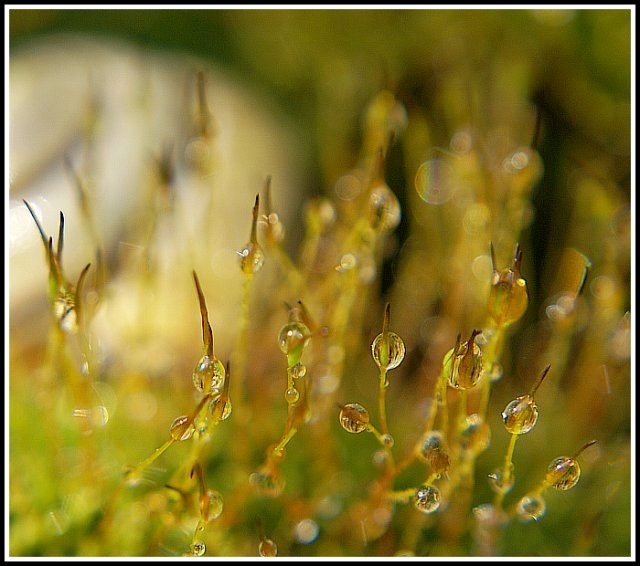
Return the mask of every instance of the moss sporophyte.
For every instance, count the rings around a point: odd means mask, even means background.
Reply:
[[[68,463],[55,470],[55,483],[43,467],[35,494],[12,473],[12,516],[32,507],[48,517],[58,533],[50,546],[16,541],[13,553],[216,556],[465,556],[510,554],[526,543],[531,522],[562,520],[576,502],[553,499],[553,493],[578,489],[585,475],[596,490],[608,478],[607,441],[587,441],[604,427],[605,405],[592,425],[566,425],[582,408],[569,402],[598,388],[592,367],[605,368],[610,391],[628,375],[628,363],[616,346],[629,328],[628,315],[601,278],[595,294],[583,291],[589,269],[613,282],[616,260],[600,257],[558,266],[570,281],[540,309],[547,282],[534,278],[533,249],[521,209],[530,207],[533,187],[540,177],[542,160],[535,148],[465,129],[451,133],[451,150],[425,160],[429,140],[418,117],[386,89],[366,108],[361,155],[340,180],[338,193],[309,198],[287,224],[273,203],[287,199],[270,173],[238,222],[249,229],[249,238],[220,249],[209,235],[210,210],[199,211],[177,251],[161,240],[145,239],[140,261],[105,261],[101,249],[71,285],[62,267],[65,217],[61,211],[57,245],[45,232],[35,204],[24,201],[44,246],[51,320],[48,349],[35,373],[38,414],[26,408],[40,426],[37,451]],[[181,180],[189,173],[208,183],[219,165],[203,151],[196,162],[161,156],[155,190],[167,206],[147,206],[151,226],[180,225]],[[214,148],[218,136],[199,74],[198,111],[187,129],[202,143]],[[143,317],[122,310],[119,329],[128,347],[119,348],[98,322],[101,310],[134,304],[143,299]],[[168,323],[175,326],[174,341],[152,348],[165,303],[158,301],[165,283],[174,289]],[[565,357],[578,351],[583,336],[590,341],[579,362],[585,380],[577,381]],[[410,192],[397,175],[399,147],[405,148],[408,175],[418,185]],[[575,510],[591,525],[608,510],[596,503]],[[568,533],[588,549],[589,526]],[[226,253],[233,261],[233,272],[222,272],[217,262]],[[233,312],[232,323],[219,324],[215,316],[225,308]],[[237,304],[227,300],[231,286],[242,286]],[[203,192],[196,201],[213,208],[216,201]],[[567,445],[582,446],[573,456],[559,456]],[[298,233],[297,257],[286,244]],[[572,304],[560,321],[559,305]],[[605,318],[595,305],[608,304]],[[71,532],[81,533],[65,546]]]

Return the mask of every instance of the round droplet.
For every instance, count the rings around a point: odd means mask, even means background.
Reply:
[[[463,422],[460,432],[460,439],[462,446],[466,449],[471,451],[475,454],[479,454],[489,447],[491,436],[491,431],[489,426],[477,412],[467,416]]]
[[[500,270],[494,270],[492,277],[490,293],[487,306],[489,314],[496,324],[499,326],[505,327],[520,319],[528,307],[528,293],[526,280],[520,276],[519,268],[516,263],[513,267]]]
[[[295,381],[302,378],[306,375],[307,367],[303,363],[299,362],[295,364],[290,368],[291,375]]]
[[[278,344],[281,351],[287,355],[288,363],[288,367],[292,367],[299,363],[304,348],[308,342],[311,335],[309,328],[303,323],[298,321],[293,321],[286,324],[280,329],[278,337]]]
[[[339,273],[343,273],[351,270],[355,268],[357,264],[357,259],[355,255],[351,253],[346,253],[340,258],[340,262],[335,268]]]
[[[339,418],[341,426],[348,432],[357,434],[367,430],[369,423],[369,413],[363,406],[357,403],[351,403],[342,407],[340,413]]]
[[[269,497],[278,497],[282,492],[284,488],[284,479],[277,470],[273,469],[264,468],[251,474],[249,478],[250,484],[262,494]]]
[[[514,470],[514,465],[510,463],[509,469],[505,471],[503,467],[495,469],[492,473],[489,474],[489,484],[493,491],[500,494],[506,494],[511,491],[515,481]]]
[[[484,374],[484,369],[482,357],[482,352],[475,340],[480,331],[474,331],[469,339],[459,344],[448,352],[443,359],[443,370],[447,376],[449,386],[456,389],[465,390],[471,389],[477,385]]]
[[[200,557],[205,555],[206,551],[206,546],[204,542],[200,541],[194,541],[190,546],[190,551],[189,555],[194,556]]]
[[[403,361],[405,354],[405,346],[401,337],[394,332],[389,331],[377,335],[371,346],[372,356],[377,366],[382,369],[389,370],[396,368]]]
[[[401,208],[398,200],[396,196],[385,183],[381,183],[372,188],[369,198],[369,215],[371,226],[375,229],[381,232],[387,232],[392,230],[399,224],[401,217]]]
[[[204,355],[198,362],[194,370],[192,378],[194,386],[200,391],[206,394],[216,394],[220,392],[224,384],[226,374],[226,370],[223,364],[217,357],[213,356]]]
[[[183,415],[176,418],[173,422],[170,427],[170,434],[173,439],[177,441],[183,441],[189,439],[193,435],[194,431],[194,427],[193,423],[189,417],[185,415]]]
[[[439,430],[433,430],[424,434],[417,447],[417,454],[419,458],[430,465],[433,473],[441,474],[446,473],[449,468],[450,462],[444,436]]]
[[[232,403],[230,398],[226,397],[226,398],[221,395],[218,395],[212,399],[209,405],[209,415],[219,415],[218,417],[220,421],[226,420],[230,416],[232,412]],[[224,402],[224,406],[220,412],[219,405]]]
[[[531,394],[518,397],[507,405],[502,413],[502,417],[505,428],[509,433],[519,435],[527,433],[535,426],[538,418],[538,408]]]
[[[260,542],[258,546],[258,552],[261,557],[276,557],[278,553],[277,544],[276,546],[275,542],[268,538],[263,538]]]
[[[381,441],[383,445],[387,448],[392,448],[394,445],[394,439],[392,435],[387,433],[388,434],[383,434],[381,437]]]
[[[221,514],[223,510],[223,496],[217,491],[208,489],[200,497],[200,510],[203,520],[206,522],[217,519]]]
[[[581,474],[581,469],[576,459],[569,457],[560,457],[553,460],[548,467],[545,479],[546,483],[558,490],[568,490],[575,486],[578,482]]]
[[[416,491],[414,497],[413,504],[416,509],[423,513],[428,514],[435,512],[438,508],[440,504],[440,492],[437,487],[430,485],[421,485]]]
[[[300,396],[299,391],[294,387],[287,389],[285,393],[285,398],[286,402],[290,405],[294,404],[299,400]]]
[[[250,241],[243,249],[237,252],[240,257],[240,263],[243,273],[250,275],[257,273],[262,267],[264,263],[264,253],[260,245]]]
[[[429,204],[437,205],[442,204],[450,200],[456,190],[455,173],[453,167],[441,158],[435,158],[422,163],[419,167],[415,177],[415,187],[418,194],[422,200]]]
[[[543,517],[546,511],[546,504],[543,498],[538,494],[528,494],[521,498],[516,505],[516,512],[519,519],[523,522],[527,522],[532,520],[536,521]]]

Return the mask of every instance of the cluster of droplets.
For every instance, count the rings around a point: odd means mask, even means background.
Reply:
[[[302,363],[301,359],[303,352],[309,341],[311,336],[311,332],[308,326],[302,320],[302,315],[304,308],[300,301],[297,307],[290,309],[289,314],[289,322],[282,327],[278,334],[278,345],[280,349],[287,357],[287,388],[285,392],[285,399],[289,406],[297,403],[300,398],[299,384],[300,380],[304,378],[307,372],[307,367]]]
[[[520,498],[515,507],[515,513],[521,522],[537,521],[543,517],[546,511],[546,503],[542,495],[543,491],[550,487],[558,491],[565,491],[573,488],[579,481],[581,474],[581,469],[577,459],[583,451],[597,442],[596,440],[592,440],[581,447],[579,451],[572,456],[561,456],[556,458],[549,464],[544,478],[540,486],[535,490]]]
[[[513,451],[518,437],[531,431],[537,422],[539,413],[534,397],[535,393],[545,378],[551,367],[547,366],[531,389],[526,395],[520,396],[508,403],[502,413],[502,419],[505,429],[512,435],[503,466],[495,469],[488,476],[490,487],[500,498],[510,492],[515,482],[514,466],[512,462]]]

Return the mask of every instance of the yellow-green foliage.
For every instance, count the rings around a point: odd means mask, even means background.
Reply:
[[[424,556],[629,556],[631,552],[631,239],[629,130],[612,132],[604,114],[629,116],[629,101],[617,93],[629,88],[603,76],[618,12],[404,12],[385,13],[396,27],[380,28],[381,13],[356,11],[346,19],[360,24],[348,30],[339,13],[273,12],[272,27],[256,25],[262,12],[239,13],[229,28],[277,37],[289,18],[308,25],[308,41],[319,40],[333,21],[348,41],[374,41],[376,54],[390,41],[389,77],[375,86],[348,75],[354,60],[324,59],[300,39],[297,48],[313,53],[304,69],[318,94],[317,154],[323,187],[318,196],[301,186],[304,199],[285,223],[277,205],[290,199],[267,170],[237,219],[245,236],[235,242],[234,273],[220,273],[209,232],[218,192],[234,189],[215,185],[216,149],[225,134],[203,126],[217,112],[200,92],[189,139],[173,148],[179,157],[194,139],[212,150],[196,165],[183,159],[161,161],[140,226],[173,226],[161,236],[131,227],[127,236],[143,253],[98,249],[77,273],[66,269],[64,227],[71,219],[61,210],[57,232],[48,233],[29,199],[18,204],[29,209],[32,228],[44,246],[33,262],[44,262],[50,277],[41,279],[43,297],[48,292],[50,322],[36,339],[24,340],[24,328],[9,327],[9,555],[14,556]],[[203,206],[187,228],[178,212],[186,175],[200,176]],[[594,39],[594,54],[577,69],[563,50],[577,49],[580,32]],[[301,72],[290,63],[270,69],[274,85]],[[93,199],[74,163],[67,163],[86,203]],[[85,205],[87,240],[101,242]],[[358,125],[355,144],[349,145],[344,120]],[[222,325],[214,315],[223,305],[234,316]],[[152,348],[157,323],[163,325],[161,346]],[[230,305],[225,284],[242,289]]]

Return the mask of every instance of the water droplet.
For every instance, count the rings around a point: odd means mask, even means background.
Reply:
[[[375,229],[381,232],[388,232],[392,230],[399,224],[401,217],[401,208],[398,199],[386,184],[381,183],[372,188],[369,198],[369,215],[371,226]]]
[[[508,473],[505,473],[505,468],[497,468],[489,474],[489,484],[493,491],[500,494],[506,494],[511,491],[515,481],[514,470],[514,465],[510,463]]]
[[[469,339],[461,343],[457,340],[456,346],[447,352],[443,360],[443,370],[447,376],[449,386],[458,389],[465,390],[470,389],[476,386],[484,374],[484,368],[482,358],[482,352],[475,340],[481,331],[474,330]]]
[[[204,542],[198,540],[191,543],[190,547],[190,551],[188,556],[193,556],[200,557],[205,555],[206,551],[206,546]]]
[[[219,412],[218,405],[224,401],[224,407],[219,417],[220,421],[226,420],[230,416],[232,412],[232,403],[230,398],[219,395],[212,399],[209,405],[209,415],[215,415]]]
[[[462,446],[466,449],[471,451],[477,455],[487,449],[490,443],[491,433],[490,427],[479,414],[473,413],[465,418],[461,427],[460,434],[460,439]]]
[[[290,368],[291,377],[295,380],[303,378],[306,374],[307,370],[306,366],[303,363],[299,362],[295,364]]]
[[[259,244],[250,241],[243,249],[237,252],[240,257],[240,266],[244,274],[251,275],[256,273],[263,267],[264,261],[264,252]]]
[[[516,174],[528,166],[530,161],[530,150],[525,148],[523,149],[519,149],[511,153],[503,162],[503,166],[506,171],[512,174]]]
[[[205,493],[200,496],[200,511],[204,522],[217,519],[221,514],[223,510],[223,497],[217,490],[205,490]]]
[[[403,361],[405,354],[405,346],[401,337],[394,332],[388,331],[387,332],[378,334],[371,345],[372,356],[377,366],[382,369],[389,370],[396,368]]]
[[[558,490],[568,490],[575,486],[578,482],[581,474],[581,469],[576,459],[569,457],[560,457],[553,460],[548,467],[545,479],[545,482]]]
[[[191,438],[194,432],[194,426],[189,417],[185,415],[183,415],[176,418],[173,422],[170,427],[170,434],[173,439],[179,441],[183,441]]]
[[[224,385],[226,374],[226,370],[223,364],[217,357],[213,356],[204,355],[198,362],[192,375],[193,383],[197,390],[206,394],[216,394],[220,392]]]
[[[516,506],[516,513],[519,519],[523,522],[527,522],[532,520],[536,521],[543,517],[546,511],[546,504],[541,495],[533,493],[526,495],[519,500]]]
[[[307,344],[311,335],[309,328],[304,323],[297,321],[293,321],[286,324],[280,329],[278,337],[278,344],[281,351],[287,355],[288,361],[288,367],[292,367],[299,363],[303,350]]]
[[[357,264],[357,260],[355,255],[351,253],[346,253],[340,258],[340,262],[335,268],[335,270],[341,273],[349,271],[355,268]]]
[[[455,172],[452,166],[447,162],[441,158],[434,158],[421,164],[417,171],[415,178],[415,187],[418,194],[422,200],[429,204],[438,205],[443,204],[450,200],[455,192],[457,184],[455,181]]]
[[[300,396],[299,391],[294,387],[287,389],[285,393],[285,398],[286,402],[290,405],[294,404],[299,400]]]
[[[416,490],[413,502],[414,507],[421,512],[427,514],[435,512],[440,505],[440,492],[438,488],[432,485],[422,485]]]
[[[276,557],[278,553],[277,544],[276,546],[275,542],[268,538],[263,538],[260,542],[258,546],[258,552],[261,557]]]
[[[294,534],[296,541],[301,544],[311,544],[316,540],[319,534],[319,525],[312,519],[308,518],[300,521],[294,526]]]
[[[357,403],[351,403],[341,407],[339,418],[341,426],[348,432],[357,434],[367,430],[369,423],[369,413],[363,406]]]
[[[265,467],[256,472],[254,472],[250,475],[249,480],[251,485],[264,495],[270,497],[276,497],[280,495],[284,488],[284,479],[278,471],[274,469],[270,469]]]
[[[381,438],[382,444],[387,448],[392,448],[394,445],[394,439],[392,435],[387,433],[388,434],[383,434]]]
[[[446,472],[449,468],[450,462],[444,436],[438,429],[425,433],[417,446],[416,452],[419,458],[430,465],[433,473],[442,474]]]
[[[498,326],[505,327],[520,319],[528,307],[528,293],[526,280],[522,278],[520,272],[521,252],[518,246],[511,267],[500,270],[496,270],[492,252],[492,261],[494,268],[491,280],[491,287],[487,307],[490,316]]]
[[[510,433],[519,435],[528,433],[536,424],[538,417],[538,408],[532,396],[527,394],[523,396],[518,397],[507,405],[502,413],[502,417],[505,428]]]

